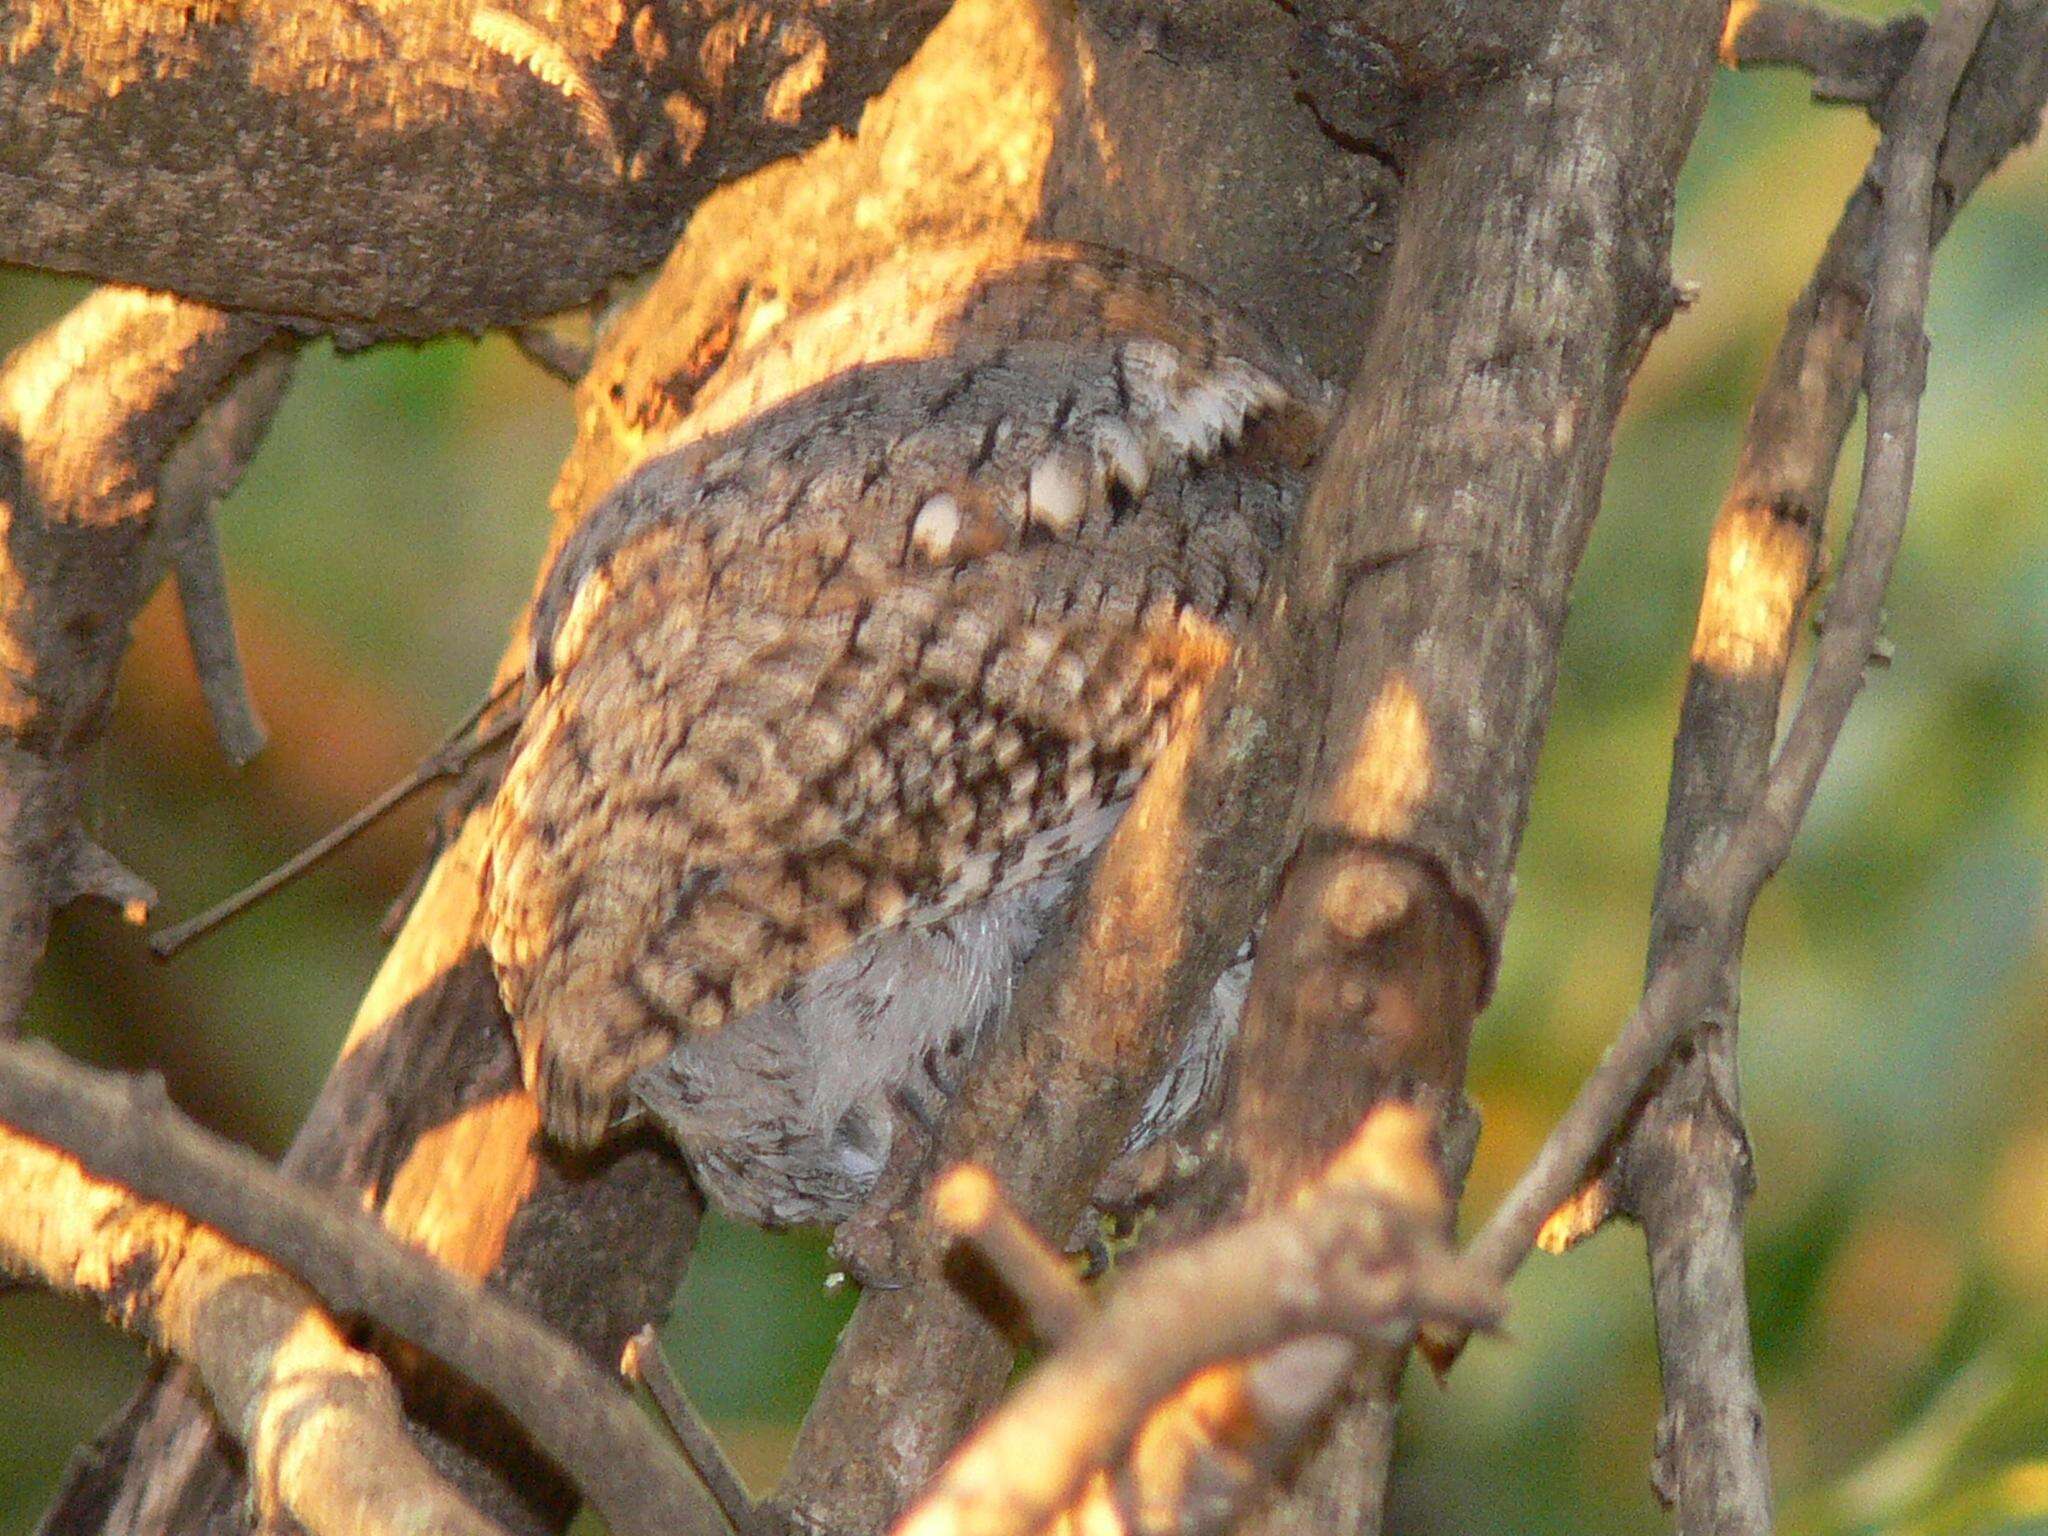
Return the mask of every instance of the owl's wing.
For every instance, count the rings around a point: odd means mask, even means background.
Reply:
[[[1237,360],[1198,376],[1163,342],[1096,347],[1093,372],[1070,352],[1025,342],[996,355],[864,370],[642,472],[565,547],[535,613],[537,690],[496,805],[485,880],[486,936],[548,1129],[576,1145],[597,1140],[618,1115],[628,1079],[682,1036],[758,1007],[789,981],[890,925],[928,920],[1079,857],[1100,837],[1191,696],[1228,656],[1230,630],[1249,607],[1299,481],[1294,451],[1218,458],[1252,417],[1287,403],[1273,380]]]

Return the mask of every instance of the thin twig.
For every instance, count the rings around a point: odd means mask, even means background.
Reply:
[[[655,1328],[648,1324],[629,1340],[622,1357],[623,1374],[644,1385],[677,1445],[738,1536],[773,1536],[773,1527],[762,1520],[759,1507],[713,1433],[699,1415],[670,1368]]]
[[[1072,1337],[1094,1311],[1093,1301],[1068,1260],[1030,1225],[987,1170],[969,1163],[951,1169],[931,1190],[932,1213],[940,1227],[974,1246],[1023,1309],[1034,1334],[1046,1345],[1057,1345]]]
[[[193,1217],[294,1275],[338,1317],[368,1319],[432,1355],[500,1403],[600,1512],[616,1536],[705,1536],[723,1524],[701,1487],[667,1450],[618,1382],[572,1345],[503,1296],[441,1267],[429,1256],[396,1242],[374,1218],[287,1178],[261,1159],[200,1129],[171,1106],[157,1078],[125,1079],[77,1065],[43,1042],[0,1041],[0,1120],[72,1156],[90,1172]]]
[[[1882,599],[1903,534],[1912,483],[1919,397],[1924,381],[1924,321],[1933,227],[1933,183],[1950,101],[1993,8],[1994,0],[1951,0],[1931,27],[1923,49],[1893,95],[1891,131],[1882,149],[1884,196],[1868,335],[1868,423],[1863,484],[1808,684],[1758,800],[1712,865],[1674,899],[1695,930],[1654,973],[1640,1004],[1537,1155],[1467,1250],[1483,1271],[1505,1279],[1519,1267],[1547,1216],[1568,1196],[1680,1035],[1698,1019],[1718,958],[1734,940],[1736,916],[1783,861],[1862,681],[1879,634]]]
[[[266,736],[251,699],[236,640],[216,522],[216,508],[239,483],[263,441],[288,390],[295,364],[294,346],[279,341],[259,353],[167,461],[161,478],[159,519],[171,539],[170,559],[188,642],[217,739],[230,762],[239,768],[262,749]]]
[[[197,515],[176,544],[173,557],[174,577],[189,646],[218,743],[231,764],[240,768],[256,756],[267,742],[267,734],[254,706],[236,639],[226,574],[215,516],[210,510]]]
[[[491,709],[505,700],[519,685],[517,678],[496,690],[459,723],[421,763],[328,833],[255,882],[193,918],[159,931],[148,941],[157,958],[168,959],[303,874],[401,804],[432,783],[457,775],[508,738],[523,718],[518,710],[502,715],[472,739],[464,740]]]

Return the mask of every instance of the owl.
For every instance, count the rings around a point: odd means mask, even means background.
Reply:
[[[1088,857],[1114,827],[1140,779],[1226,661],[1302,498],[1328,400],[1292,359],[1191,281],[1129,257],[1087,247],[1036,245],[1000,262],[908,258],[741,358],[681,442],[649,459],[597,506],[558,549],[533,605],[526,713],[491,813],[484,877],[484,937],[547,1133],[573,1147],[591,1146],[630,1113],[649,1113],[679,1143],[708,1199],[735,1216],[770,1225],[844,1221],[869,1196],[897,1139],[930,1124]],[[1225,977],[1131,1134],[1130,1151],[1161,1135],[1203,1097],[1236,1019],[1243,963]]]

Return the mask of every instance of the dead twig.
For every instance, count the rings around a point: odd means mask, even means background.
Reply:
[[[760,1508],[709,1427],[699,1415],[670,1368],[655,1328],[649,1324],[633,1336],[622,1355],[622,1373],[645,1386],[673,1439],[726,1518],[736,1536],[775,1536],[776,1527],[763,1519]]]
[[[216,737],[231,765],[241,767],[261,750],[267,738],[252,701],[236,641],[214,509],[233,491],[259,448],[289,387],[296,355],[292,346],[279,341],[254,359],[231,390],[168,461],[163,474],[159,520],[171,538],[171,563],[188,643]]]
[[[1809,590],[1817,577],[1827,501],[1864,375],[1864,329],[1880,199],[1869,181],[1854,194],[1788,322],[1751,412],[1735,475],[1716,522],[1705,589],[1675,744],[1649,958],[1653,973],[1684,932],[1674,899],[1704,868],[1753,800],[1768,768],[1789,661]],[[1561,1252],[1620,1210],[1641,1224],[1649,1261],[1665,1396],[1652,1482],[1686,1533],[1767,1532],[1771,1507],[1768,1459],[1749,1337],[1743,1221],[1753,1177],[1742,1121],[1736,1045],[1743,910],[1734,919],[1738,936],[1722,955],[1691,1043],[1663,1067],[1655,1091],[1629,1122],[1608,1166],[1544,1223],[1538,1246]],[[2048,88],[2048,3],[2000,7],[1955,97],[1940,161],[1933,233],[1938,238],[1982,178],[2037,125]]]
[[[82,898],[93,898],[114,907],[133,926],[145,923],[158,898],[153,886],[120,863],[113,855],[73,825],[59,847],[51,903],[58,909]]]
[[[431,784],[460,775],[479,759],[507,740],[523,718],[518,710],[500,716],[478,733],[479,722],[522,684],[517,677],[492,693],[444,737],[441,743],[409,773],[385,789],[351,816],[264,876],[191,919],[158,931],[148,941],[153,954],[164,960],[212,932],[304,874],[391,811]]]
[[[573,384],[579,381],[589,369],[593,354],[590,346],[576,342],[552,329],[543,321],[509,328],[508,335],[519,351],[543,371],[564,382]]]
[[[173,558],[175,581],[187,639],[217,740],[230,763],[239,768],[253,759],[267,743],[267,734],[254,707],[235,636],[226,575],[214,514],[210,510],[196,517],[176,546]]]
[[[171,1106],[154,1078],[122,1080],[75,1064],[40,1042],[0,1041],[0,1121],[63,1151],[90,1172],[181,1211],[277,1264],[303,1282],[335,1316],[366,1319],[426,1351],[505,1406],[541,1450],[566,1472],[619,1536],[674,1536],[679,1531],[716,1532],[723,1523],[702,1489],[667,1452],[615,1379],[511,1302],[394,1241],[373,1219],[286,1178],[261,1160],[200,1130]]]
[[[976,1249],[1022,1307],[1035,1336],[1049,1346],[1063,1343],[1077,1332],[1095,1311],[1093,1301],[1066,1258],[1039,1234],[1009,1200],[998,1181],[985,1168],[963,1164],[950,1170],[933,1188],[930,1197],[934,1218],[940,1227]]]
[[[237,475],[260,430],[240,432],[244,404],[269,387],[264,363],[249,364],[276,336],[268,322],[225,314],[161,294],[102,288],[9,357],[0,372],[0,511],[9,531],[0,565],[0,766],[0,1032],[12,1027],[28,997],[56,897],[94,888],[107,871],[71,861],[85,792],[86,763],[104,724],[132,619],[155,587],[186,519]],[[124,907],[141,892],[121,881]]]

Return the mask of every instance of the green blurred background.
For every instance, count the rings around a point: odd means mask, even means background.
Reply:
[[[1858,706],[1787,873],[1763,897],[1749,943],[1743,1056],[1758,1167],[1751,1282],[1774,1468],[1791,1530],[2048,1531],[2048,456],[2048,154],[2037,148],[1977,195],[1937,263],[1918,506],[1888,613],[1898,657]],[[496,339],[307,357],[272,437],[223,518],[240,628],[273,747],[242,775],[227,772],[208,736],[175,617],[160,599],[141,624],[91,801],[96,833],[184,915],[262,872],[405,770],[480,694],[539,558],[549,484],[571,437],[567,392]],[[1761,364],[1873,141],[1856,113],[1812,108],[1794,76],[1722,77],[1684,184],[1675,271],[1702,291],[1656,346],[1635,388],[1575,604],[1498,998],[1479,1025],[1471,1084],[1487,1124],[1468,1208],[1482,1214],[1520,1168],[1637,995],[1674,715],[1710,526]],[[381,951],[375,925],[422,848],[424,810],[392,819],[342,857],[166,968],[149,963],[136,932],[93,910],[60,918],[31,1025],[90,1061],[163,1070],[176,1100],[216,1129],[276,1155],[313,1096]],[[1444,1389],[1413,1379],[1396,1480],[1394,1530],[1615,1533],[1659,1528],[1646,1474],[1659,1392],[1639,1240],[1618,1228],[1564,1259],[1537,1258],[1516,1284],[1511,1335],[1476,1346]],[[821,1243],[714,1226],[678,1307],[669,1346],[688,1383],[757,1476],[771,1476],[851,1301],[827,1291]],[[30,1528],[72,1452],[138,1380],[142,1353],[81,1309],[31,1292],[0,1295],[0,1533]],[[0,350],[32,334],[84,291],[74,282],[0,272]]]

